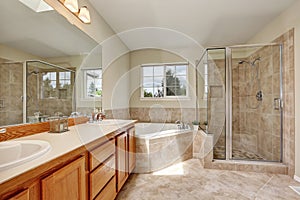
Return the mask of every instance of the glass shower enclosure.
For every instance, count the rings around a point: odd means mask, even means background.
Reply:
[[[214,144],[213,155],[214,159],[227,160],[242,160],[263,161],[282,162],[282,54],[282,46],[279,44],[267,44],[265,45],[248,45],[214,48],[210,48],[206,49],[203,58],[197,68],[202,77],[203,93],[198,98],[198,104],[203,104],[206,109],[199,109],[200,119],[204,120],[208,123],[207,133],[213,134]]]
[[[75,86],[74,88],[75,80],[75,71],[71,69],[62,67],[49,63],[42,61],[37,60],[35,61],[26,61],[26,98],[24,107],[26,107],[26,114],[23,120],[29,123],[33,123],[46,121],[48,117],[55,116],[69,116],[75,109]]]

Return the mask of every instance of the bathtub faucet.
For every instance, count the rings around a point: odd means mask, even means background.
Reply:
[[[175,124],[177,124],[178,129],[189,129],[189,125],[188,124],[183,122],[179,120],[175,121]]]

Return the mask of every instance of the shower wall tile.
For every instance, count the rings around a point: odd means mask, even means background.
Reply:
[[[284,91],[283,98],[284,103],[283,112],[283,162],[288,165],[288,175],[293,176],[295,172],[295,158],[294,154],[295,150],[295,144],[294,142],[295,138],[294,134],[295,126],[295,112],[294,107],[295,109],[294,92],[294,29],[291,30],[279,37],[273,42],[275,42],[283,44],[283,87]]]
[[[196,112],[194,108],[148,108],[150,107],[135,108],[131,107],[129,113],[130,111],[130,117],[131,119],[135,119],[141,122],[146,122],[167,123],[173,123],[178,120],[191,124],[196,118]],[[200,121],[202,122],[206,121],[206,110],[204,109],[199,109],[200,117]]]
[[[5,106],[0,108],[0,126],[5,125],[19,124],[23,122],[23,104],[22,100],[23,84],[23,65],[20,63],[2,63],[8,61],[0,58],[0,81],[1,79],[0,88],[0,100],[3,100]]]
[[[112,109],[105,110],[105,112],[106,118],[111,119],[130,119],[130,112],[128,108],[123,108],[125,109],[114,109],[110,110]]]

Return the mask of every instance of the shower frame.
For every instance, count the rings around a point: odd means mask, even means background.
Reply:
[[[223,47],[213,47],[204,49],[203,53],[197,63],[196,67],[197,69],[202,60],[206,58],[208,61],[208,50],[219,50],[223,49],[225,53],[225,99],[225,160],[228,161],[233,161],[231,160],[238,161],[234,159],[232,154],[233,150],[233,146],[232,142],[233,138],[232,125],[233,127],[232,118],[232,87],[233,83],[232,80],[233,76],[232,75],[232,49],[243,48],[252,48],[256,47],[258,48],[268,46],[279,46],[279,62],[280,66],[279,67],[280,71],[279,72],[280,76],[279,85],[280,83],[279,90],[280,88],[279,95],[279,101],[280,123],[280,158],[279,162],[283,163],[283,70],[282,51],[283,53],[282,47],[283,48],[282,44],[272,43],[268,43],[264,44],[258,44],[242,45],[238,45]],[[262,162],[278,162],[276,161],[268,161],[270,160],[264,161]],[[196,105],[198,105],[198,97],[197,99]],[[251,161],[250,159],[246,161]]]

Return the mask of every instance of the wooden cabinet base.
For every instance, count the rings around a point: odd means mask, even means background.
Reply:
[[[81,157],[64,167],[55,172],[46,178],[42,179],[42,199],[45,200],[70,199],[86,200],[86,180],[85,161],[85,157]]]
[[[99,194],[95,199],[96,200],[114,200],[117,194],[116,191],[116,180],[115,175],[109,182],[106,186]]]
[[[124,127],[114,132],[110,133],[109,137],[102,137],[86,145],[78,148],[36,168],[28,171],[0,185],[0,199],[15,200],[54,200],[58,199],[75,200],[84,200],[88,199],[93,200],[112,200],[116,198],[117,194],[127,180],[135,165],[135,135],[133,124],[129,126]]]

